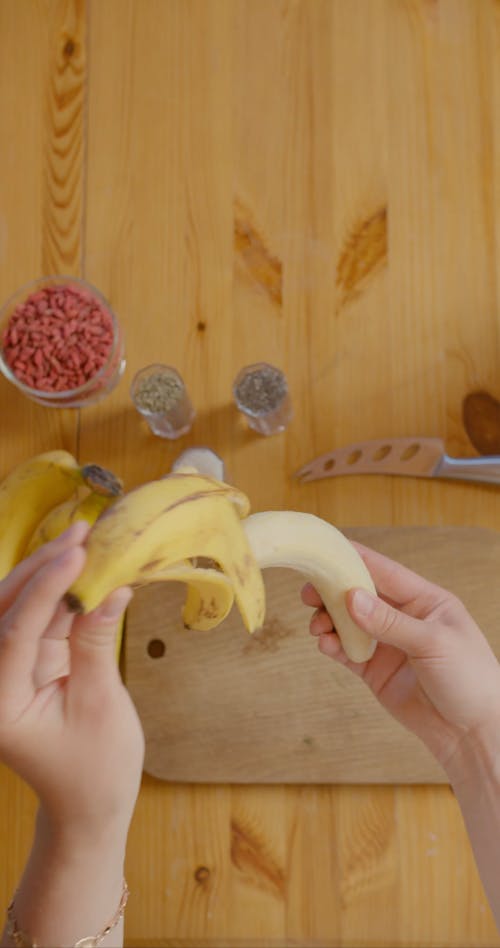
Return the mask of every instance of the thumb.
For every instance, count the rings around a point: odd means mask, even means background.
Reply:
[[[102,670],[107,670],[111,667],[116,667],[116,657],[115,648],[119,621],[132,597],[132,590],[128,587],[123,587],[112,592],[102,604],[91,613],[75,619],[69,640],[70,650],[71,675],[96,675]]]
[[[421,657],[428,651],[432,636],[432,628],[430,624],[408,615],[393,607],[377,596],[363,589],[350,589],[346,597],[346,603],[349,613],[358,626],[378,641],[401,649],[411,657]]]

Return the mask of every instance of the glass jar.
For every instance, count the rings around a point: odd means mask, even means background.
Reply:
[[[182,377],[174,367],[162,364],[151,364],[138,371],[133,378],[130,389],[130,395],[136,409],[144,418],[155,435],[174,440],[186,434],[191,428],[196,414]]]
[[[7,300],[0,311],[0,369],[6,378],[30,399],[46,407],[78,408],[98,402],[113,390],[118,383],[125,369],[124,340],[123,331],[114,312],[105,297],[92,284],[72,276],[55,275],[40,278],[21,287]],[[84,320],[92,320],[92,306],[109,317],[112,337],[110,346],[101,365],[80,384],[52,392],[35,386],[40,383],[28,384],[16,375],[15,365],[8,363],[4,335],[13,315],[26,303],[35,310],[31,316],[30,329],[36,334],[38,321],[43,319],[43,313],[38,312],[39,301],[32,301],[36,294],[43,298],[43,290],[55,291],[59,287],[61,291],[61,297],[65,297],[65,303],[70,301],[80,320],[84,312]],[[63,312],[61,316],[61,327],[72,318]],[[26,358],[34,360],[36,349]],[[31,345],[24,352],[30,352]]]
[[[293,417],[292,406],[286,377],[281,370],[265,362],[261,362],[246,366],[240,370],[233,383],[233,395],[237,408],[245,417],[250,428],[263,435],[268,436],[284,431]]]

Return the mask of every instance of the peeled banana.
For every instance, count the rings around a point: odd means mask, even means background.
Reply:
[[[94,489],[105,489],[113,475],[96,465],[88,465],[81,467],[71,454],[63,450],[57,450],[38,455],[17,466],[0,485],[0,579],[6,576],[23,557],[28,543],[38,523],[55,507],[75,495],[77,488],[85,484]]]
[[[142,486],[127,494],[102,514],[89,534],[87,545],[87,559],[83,570],[66,597],[69,607],[76,612],[90,612],[114,589],[122,585],[141,585],[155,580],[172,567],[185,568],[183,561],[201,557],[213,560],[227,577],[247,627],[253,629],[262,626],[265,609],[265,593],[261,574],[241,526],[240,515],[248,510],[249,504],[246,496],[234,488],[210,478],[188,473],[178,473]],[[188,592],[186,624],[200,628],[194,615],[197,590]],[[189,582],[202,579],[218,583],[220,595],[223,585],[212,575],[204,575],[200,567],[194,567]],[[224,584],[227,606],[221,607],[215,598],[215,618],[230,606],[228,589]],[[209,618],[205,609],[198,608],[199,619],[206,629]]]
[[[375,594],[375,586],[363,561],[355,549],[342,533],[329,523],[311,514],[292,511],[270,511],[250,515],[243,523],[244,530],[256,561],[262,569],[274,566],[288,567],[299,571],[312,582],[320,595],[338,633],[347,656],[354,662],[363,662],[371,659],[376,647],[376,642],[356,625],[347,611],[345,597],[348,590],[354,587],[361,587]]]

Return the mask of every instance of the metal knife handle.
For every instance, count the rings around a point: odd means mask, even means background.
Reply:
[[[445,455],[439,465],[436,475],[443,478],[464,480],[496,484],[500,484],[500,456],[494,457],[462,458],[453,458]]]

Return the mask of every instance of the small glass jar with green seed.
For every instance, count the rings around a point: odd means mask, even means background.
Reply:
[[[159,436],[173,440],[189,432],[195,417],[195,412],[182,378],[175,368],[161,364],[152,364],[137,372],[131,384],[130,394],[137,411],[144,417],[153,433]]]

